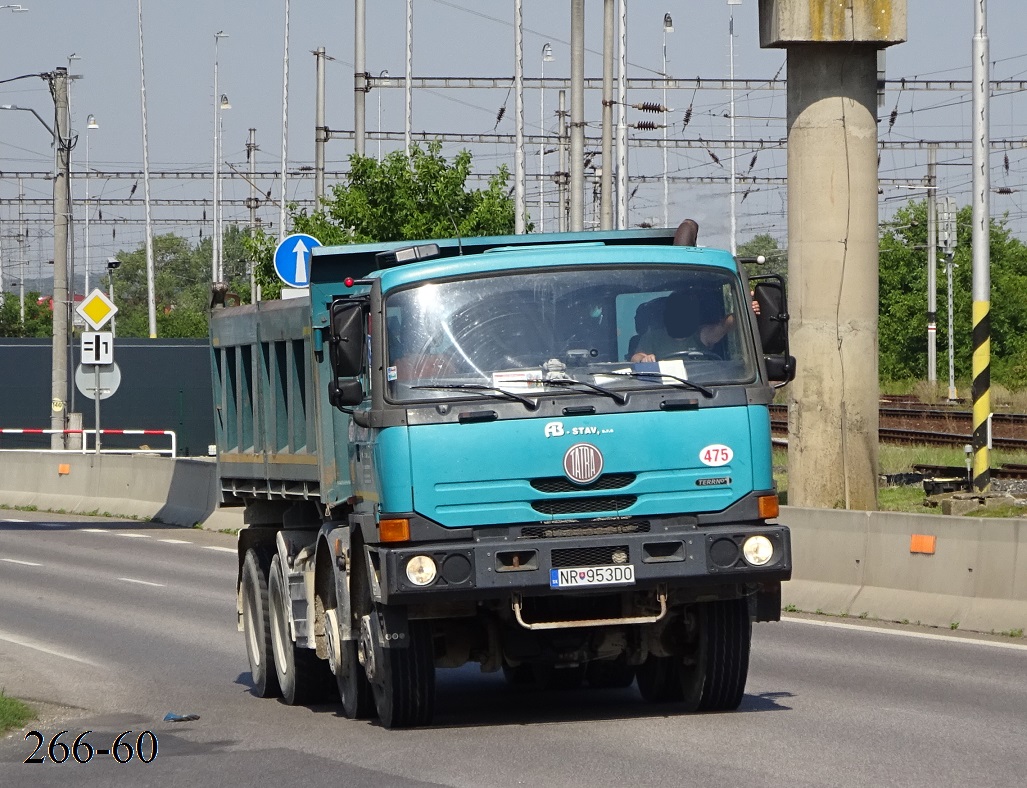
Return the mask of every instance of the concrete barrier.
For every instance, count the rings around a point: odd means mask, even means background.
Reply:
[[[793,580],[783,587],[783,603],[805,611],[909,622],[987,632],[1008,632],[1027,629],[1027,518],[1002,519],[782,507],[780,521],[791,528],[794,557]],[[84,514],[94,513],[139,517],[188,526],[203,522],[207,528],[242,527],[241,509],[218,510],[218,488],[214,461],[141,455],[65,454],[0,452],[0,505]]]
[[[985,632],[1007,632],[1027,629],[1027,520],[1020,518],[998,519],[919,514],[809,509],[782,507],[780,521],[791,528],[794,557],[793,581],[784,585],[783,602],[802,610],[897,621],[906,621]]]
[[[216,467],[213,461],[196,459],[172,459],[162,456],[99,454],[56,454],[41,452],[5,452],[0,455],[0,505],[11,507],[24,506],[45,510],[84,514],[94,513],[153,519],[160,522],[189,526],[207,520],[216,509],[219,498],[216,480]]]

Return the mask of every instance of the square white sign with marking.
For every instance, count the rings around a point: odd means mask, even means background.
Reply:
[[[93,365],[109,365],[113,363],[113,332],[83,332],[81,336],[81,363]]]

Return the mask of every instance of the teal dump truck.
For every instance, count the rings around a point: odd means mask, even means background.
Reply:
[[[644,701],[677,703],[683,711],[735,709],[741,704],[748,671],[752,622],[780,619],[781,583],[791,577],[790,531],[778,522],[768,407],[776,387],[792,379],[795,361],[788,352],[784,283],[774,275],[751,276],[729,252],[699,247],[690,231],[640,230],[439,240],[320,248],[312,256],[309,296],[214,310],[211,323],[218,460],[224,501],[246,507],[239,542],[238,622],[245,639],[255,692],[294,704],[326,701],[337,692],[347,718],[377,716],[385,727],[426,725],[433,719],[436,670],[473,663],[535,687],[625,687],[635,681]]]

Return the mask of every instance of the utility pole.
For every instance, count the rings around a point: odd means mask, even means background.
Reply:
[[[600,186],[600,229],[609,230],[613,228],[613,107],[614,24],[615,20],[615,0],[604,0],[603,37],[602,125],[602,170]]]
[[[283,96],[282,100],[283,110],[282,118],[281,153],[281,197],[279,207],[279,220],[278,235],[279,243],[284,239],[286,231],[287,177],[288,125],[288,77],[290,0],[285,0],[284,48],[283,67]]]
[[[19,230],[18,237],[20,258],[19,263],[19,277],[20,321],[23,326],[25,322],[25,294],[24,283],[26,266],[27,262],[25,249],[27,240],[26,233],[26,226],[24,216],[24,201],[25,197],[24,190],[23,181],[20,177],[18,180],[19,198]]]
[[[256,185],[255,153],[258,149],[256,142],[256,128],[250,128],[246,149],[249,168],[249,175],[250,195],[247,201],[247,205],[250,215],[250,237],[254,239],[258,227],[257,210],[259,203]],[[255,263],[251,260],[249,264],[249,272],[251,295],[251,303],[257,303],[257,288],[255,274]]]
[[[368,88],[367,83],[366,60],[366,0],[355,0],[354,37],[354,152],[362,157],[365,153],[366,125],[366,96]],[[323,108],[323,65],[324,49],[320,48],[318,63],[319,105]],[[324,126],[324,118],[321,114],[318,124],[319,129]],[[315,199],[319,201],[324,194],[315,191]]]
[[[325,193],[325,145],[327,138],[327,128],[325,124],[325,50],[323,46],[315,50],[316,68],[315,125],[315,181],[314,188],[315,210],[319,207]],[[364,135],[360,134],[362,144]]]
[[[524,234],[526,230],[526,200],[524,136],[523,67],[523,31],[522,0],[515,0],[514,34],[515,38],[515,71],[514,82],[515,104],[515,172],[514,176],[515,198],[515,234]]]
[[[617,197],[618,201],[617,222],[617,229],[627,229],[629,225],[628,194],[628,146],[627,113],[627,19],[626,0],[620,0],[620,12],[618,22],[618,103],[617,138],[616,144],[617,154]]]
[[[973,199],[972,210],[972,331],[973,467],[974,488],[980,493],[990,488],[990,419],[991,415],[990,384],[990,185],[989,158],[990,142],[989,119],[989,41],[987,33],[987,0],[975,0],[975,31],[972,44],[973,175],[972,180]]]
[[[406,38],[405,61],[405,76],[404,91],[405,95],[404,110],[404,154],[409,157],[412,144],[412,77],[413,37],[413,0],[406,0]]]
[[[928,237],[927,278],[928,292],[927,323],[928,355],[928,382],[934,384],[937,380],[937,326],[936,322],[937,300],[937,249],[938,245],[937,200],[937,146],[933,145],[929,148],[928,161],[927,223]]]
[[[571,86],[570,163],[570,207],[569,230],[574,233],[584,230],[584,206],[583,201],[584,169],[584,0],[571,0]]]
[[[560,232],[568,232],[568,196],[567,192],[569,175],[568,170],[568,131],[566,101],[566,91],[561,89],[558,93],[558,129],[559,171],[557,175],[558,197],[558,227]]]
[[[62,450],[65,446],[65,423],[67,408],[67,335],[69,323],[69,307],[67,274],[70,194],[70,116],[67,89],[67,68],[58,67],[50,77],[54,96],[56,114],[55,143],[57,150],[57,170],[54,182],[54,268],[52,322],[52,378],[51,429],[59,431],[51,434],[51,450]]]

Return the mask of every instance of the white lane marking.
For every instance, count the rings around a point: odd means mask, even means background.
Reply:
[[[130,538],[151,538],[150,535],[136,533],[126,532],[124,533],[115,533],[114,535]]]
[[[99,668],[99,664],[87,659],[70,654],[28,639],[19,637],[0,631],[0,640],[35,650],[43,653]]]
[[[1027,651],[1027,645],[994,641],[972,638],[956,637],[938,634],[914,632],[876,627],[790,617],[782,615],[782,620],[793,623],[857,631],[871,631],[875,633],[909,638],[941,641],[954,644],[968,644],[1018,650]]]
[[[8,558],[0,558],[0,561],[21,565],[28,566],[42,566],[42,564],[38,563],[20,560]]]
[[[124,577],[116,578],[122,581],[155,587],[165,587],[165,584],[157,583],[136,579]]]
[[[89,533],[110,533],[104,529],[90,528],[88,529],[82,529],[82,532]]]
[[[29,522],[28,520],[19,519],[11,518],[5,518],[2,522],[22,523]]]
[[[173,544],[193,544],[187,540],[173,539],[158,539],[159,542]]]
[[[217,546],[204,546],[203,549],[226,552],[235,553],[237,552],[236,548],[225,547]]]

